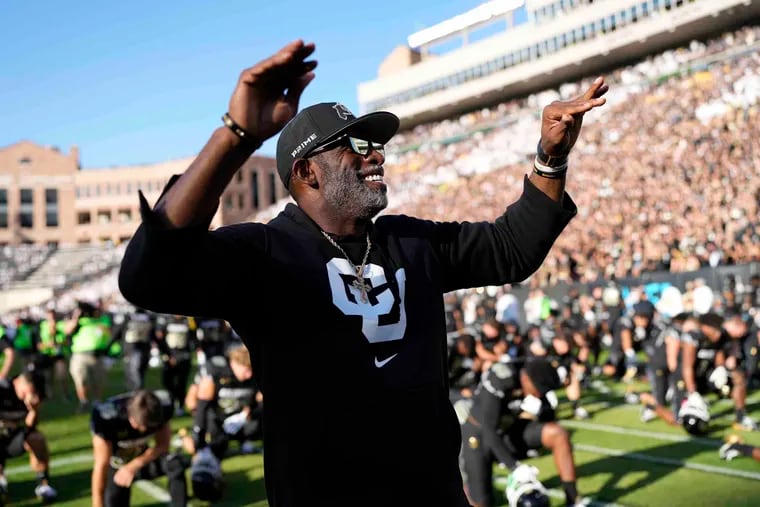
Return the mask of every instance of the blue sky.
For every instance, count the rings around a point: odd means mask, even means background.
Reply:
[[[159,162],[196,154],[219,123],[240,70],[266,57],[297,37],[317,44],[315,58],[319,60],[316,77],[302,96],[302,105],[337,99],[358,113],[357,84],[374,78],[380,61],[397,45],[406,43],[407,35],[483,3],[477,0],[378,0],[367,2],[336,0],[217,0],[113,1],[2,0],[0,23],[0,148],[23,140],[60,147],[66,153],[71,145],[79,146],[83,169]],[[274,154],[273,139],[260,152]]]

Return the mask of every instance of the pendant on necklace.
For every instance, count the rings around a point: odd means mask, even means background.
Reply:
[[[369,288],[367,282],[362,278],[357,277],[352,283],[351,286],[359,291],[361,295],[360,298],[363,303],[368,303],[368,292]]]
[[[368,292],[371,288],[366,280],[365,280],[363,271],[365,267],[364,265],[355,267],[356,275],[356,279],[351,283],[352,287],[359,291],[361,296],[361,300],[364,304],[368,302]]]

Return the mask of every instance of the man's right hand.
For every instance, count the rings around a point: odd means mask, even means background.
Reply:
[[[542,113],[541,146],[548,155],[555,156],[566,156],[574,146],[578,138],[581,128],[584,114],[594,108],[602,106],[607,101],[603,96],[609,88],[603,77],[599,76],[584,93],[574,99],[563,101],[555,101],[545,107]]]
[[[304,89],[314,77],[313,69],[318,65],[314,60],[306,60],[315,50],[315,44],[296,40],[286,45],[275,54],[242,72],[229,104],[229,114],[232,119],[258,141],[262,142],[277,134],[298,111],[299,100]]]

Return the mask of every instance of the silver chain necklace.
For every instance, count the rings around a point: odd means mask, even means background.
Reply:
[[[368,292],[371,288],[368,283],[364,278],[364,273],[371,246],[370,236],[368,232],[366,235],[366,250],[360,266],[356,266],[341,246],[328,234],[324,231],[320,229],[320,231],[325,238],[336,248],[341,252],[348,262],[355,273],[356,279],[351,284],[352,287],[360,291],[362,302],[366,303],[368,300]]]

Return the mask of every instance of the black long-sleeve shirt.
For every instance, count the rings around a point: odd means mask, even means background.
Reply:
[[[209,232],[206,228],[165,229],[142,198],[143,222],[126,250],[119,278],[121,291],[130,302],[157,312],[213,316],[227,320],[249,348],[257,378],[267,404],[264,411],[265,482],[271,507],[314,505],[346,506],[429,505],[457,507],[467,506],[457,462],[462,434],[448,396],[447,349],[443,294],[456,289],[523,281],[540,266],[556,238],[577,211],[568,195],[560,206],[526,180],[523,195],[493,223],[440,223],[403,216],[380,216],[370,228],[371,248],[366,276],[372,286],[365,304],[350,283],[356,279],[343,255],[323,237],[317,225],[299,208],[291,204],[271,222],[237,224]],[[365,237],[338,241],[357,265],[364,254]]]

